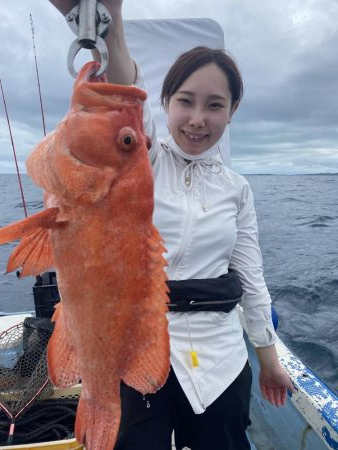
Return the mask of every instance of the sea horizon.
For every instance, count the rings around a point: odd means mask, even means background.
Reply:
[[[264,173],[266,172],[259,173],[241,172],[237,171],[239,173],[244,176],[297,176],[313,176],[338,175],[338,172],[316,172],[310,173],[312,172],[306,173]],[[10,172],[1,172],[0,170],[0,175],[17,175],[17,172],[14,171]],[[20,175],[25,175],[30,176],[25,172],[20,172]],[[236,171],[234,168],[232,168],[232,169]]]

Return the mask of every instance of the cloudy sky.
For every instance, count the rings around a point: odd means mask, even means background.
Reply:
[[[241,173],[301,173],[338,172],[338,4],[336,0],[145,0],[124,0],[124,18],[129,19],[158,19],[202,17],[216,19],[223,29],[225,37],[225,48],[234,55],[240,67],[245,82],[245,93],[243,101],[231,124],[231,147],[233,168]],[[5,94],[15,144],[21,169],[29,152],[42,137],[42,129],[29,15],[33,15],[36,47],[47,130],[51,131],[67,111],[73,78],[67,73],[66,62],[68,48],[74,37],[63,19],[47,0],[18,0],[11,2],[0,0],[0,76]],[[13,172],[15,168],[3,104],[0,98],[0,172]]]

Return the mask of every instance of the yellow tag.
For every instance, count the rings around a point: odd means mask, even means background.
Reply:
[[[198,367],[199,365],[199,363],[197,353],[196,351],[191,351],[190,354],[192,362],[192,366],[194,367]]]

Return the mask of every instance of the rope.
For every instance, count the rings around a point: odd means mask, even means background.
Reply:
[[[78,399],[60,399],[56,400],[47,400],[39,402],[30,408],[31,409],[21,417],[17,419],[13,442],[18,445],[21,444],[29,444],[57,440],[68,439],[74,437],[74,426]],[[5,445],[6,443],[10,421],[4,419],[4,414],[0,418],[0,445]]]

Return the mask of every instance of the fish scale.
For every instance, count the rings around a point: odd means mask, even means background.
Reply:
[[[94,77],[99,63],[91,62],[83,67],[75,83],[70,110],[58,127],[36,146],[26,163],[28,173],[36,184],[44,189],[45,210],[13,225],[0,229],[0,243],[20,238],[21,242],[9,262],[10,271],[22,266],[24,275],[33,275],[52,266],[56,268],[61,301],[51,319],[57,322],[48,346],[48,363],[51,380],[57,387],[68,387],[82,380],[82,392],[76,419],[76,438],[90,450],[100,450],[114,447],[121,416],[120,393],[121,380],[144,394],[156,392],[166,381],[170,366],[168,325],[166,317],[168,301],[162,239],[152,223],[154,201],[152,172],[147,152],[147,141],[142,124],[142,104],[146,97],[145,92],[135,87],[120,86],[107,83],[105,77]],[[34,235],[39,236],[38,249]]]

